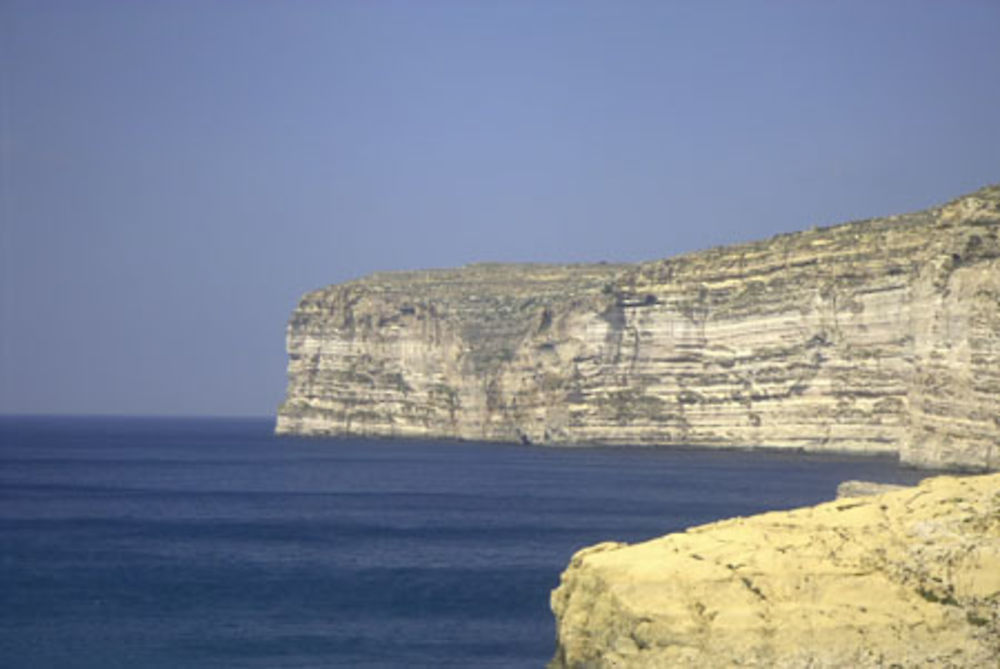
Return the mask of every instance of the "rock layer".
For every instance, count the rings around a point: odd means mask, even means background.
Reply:
[[[461,269],[381,274],[312,292],[303,297],[288,325],[289,380],[287,398],[279,410],[277,432],[308,435],[352,434],[554,443],[672,444],[785,448],[899,454],[905,463],[936,468],[997,469],[1000,457],[1000,186],[993,186],[927,211],[812,230],[635,265],[473,265]]]
[[[920,486],[874,496],[841,499],[815,507],[723,521],[632,546],[607,542],[576,553],[550,600],[557,619],[558,650],[550,667],[777,667],[781,668],[864,667],[1000,667],[1000,474],[966,478],[942,477],[925,480]]]

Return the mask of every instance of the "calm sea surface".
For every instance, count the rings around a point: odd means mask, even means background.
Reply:
[[[539,667],[553,655],[555,633],[547,599],[574,550],[604,540],[638,541],[720,518],[832,499],[837,482],[850,478],[912,482],[925,474],[898,469],[893,461],[764,453],[625,448],[560,449],[489,444],[275,438],[270,420],[55,418],[0,418],[0,667],[21,667]]]

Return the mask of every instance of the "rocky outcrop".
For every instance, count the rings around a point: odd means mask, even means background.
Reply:
[[[287,398],[278,412],[277,432],[310,435],[342,434],[498,440],[556,444],[595,443],[736,446],[899,454],[905,463],[936,468],[997,469],[1000,459],[1000,186],[991,186],[932,210],[806,231],[637,265],[477,265],[451,270],[379,274],[306,294],[288,324],[289,380]]]
[[[836,491],[836,498],[853,497],[871,495],[875,495],[907,488],[907,486],[901,485],[867,481],[849,480],[839,484]]]
[[[880,495],[842,499],[815,507],[722,521],[632,546],[608,543],[582,550],[573,557],[550,601],[557,620],[558,647],[550,667],[771,667],[788,668],[859,667],[1000,667],[1000,474],[966,478],[942,477],[926,480],[918,486]]]

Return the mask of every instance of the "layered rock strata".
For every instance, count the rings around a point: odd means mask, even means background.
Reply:
[[[303,296],[288,325],[289,380],[287,398],[278,412],[277,432],[308,435],[372,435],[514,441],[555,444],[592,443],[736,446],[899,454],[905,463],[936,468],[997,469],[1000,459],[1000,186],[992,186],[927,211],[812,230],[635,265],[474,265],[458,269],[378,274]]]
[[[769,667],[788,668],[859,667],[1000,667],[1000,474],[965,478],[943,477],[925,480],[919,486],[873,496],[846,498],[814,507],[723,521],[636,545],[605,543],[577,552],[550,600],[557,619],[558,647],[550,667]]]

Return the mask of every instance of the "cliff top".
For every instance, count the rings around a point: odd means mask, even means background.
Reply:
[[[632,285],[669,280],[677,270],[711,263],[715,267],[753,262],[763,256],[769,257],[810,254],[819,257],[854,247],[859,253],[868,252],[867,246],[883,247],[887,235],[907,236],[914,247],[922,247],[932,242],[934,235],[927,235],[927,228],[943,231],[962,225],[996,224],[1000,219],[1000,184],[992,184],[930,209],[878,218],[865,219],[793,232],[777,234],[765,239],[688,252],[667,258],[633,263],[520,263],[478,262],[455,268],[393,271],[381,271],[340,284],[334,284],[308,294],[304,299],[317,299],[330,292],[352,287],[363,287],[368,290],[409,293],[414,296],[452,294],[457,287],[462,294],[473,293],[483,295],[527,293],[537,294],[560,293],[572,287],[572,292],[589,292],[601,289],[607,281],[619,276]],[[894,247],[899,249],[899,241],[895,239]]]

